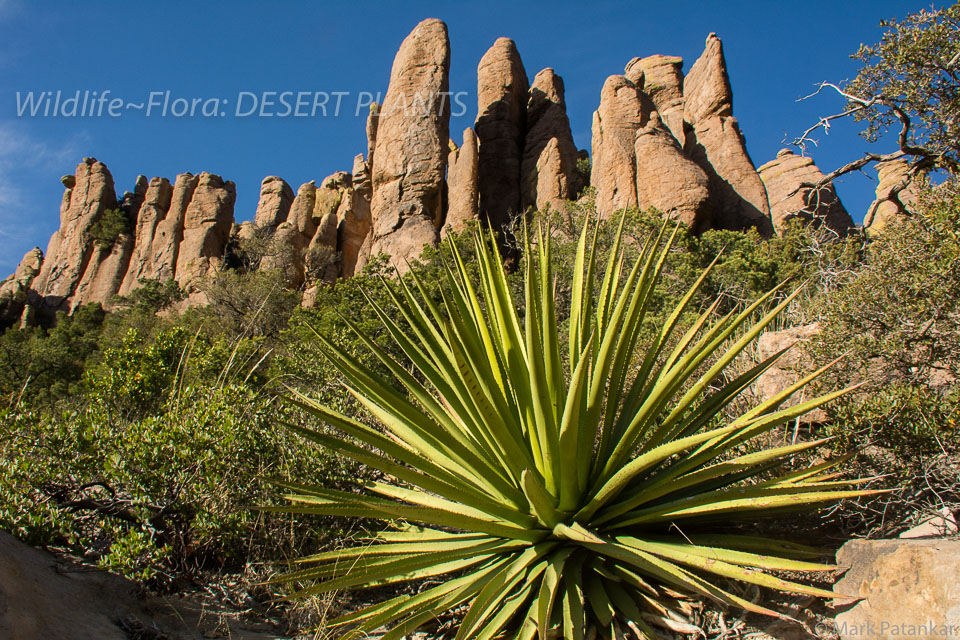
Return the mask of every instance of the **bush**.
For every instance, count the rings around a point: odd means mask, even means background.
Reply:
[[[89,230],[89,237],[92,242],[102,249],[108,249],[113,246],[121,234],[129,234],[132,230],[132,223],[125,212],[120,209],[110,209],[104,211]]]
[[[314,521],[313,526],[295,523],[289,517],[255,512],[253,506],[276,501],[281,491],[263,482],[263,478],[315,478],[332,486],[358,475],[358,470],[331,451],[315,451],[305,456],[295,442],[295,437],[273,427],[277,421],[298,419],[290,411],[240,385],[185,387],[153,414],[137,420],[118,419],[103,408],[94,406],[60,415],[0,412],[0,527],[35,545],[62,546],[112,571],[161,586],[196,577],[201,570],[241,569],[245,562],[282,559],[293,553],[308,552],[344,533],[333,519]]]

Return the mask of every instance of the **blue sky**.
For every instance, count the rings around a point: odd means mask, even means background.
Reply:
[[[402,39],[422,18],[437,17],[447,21],[452,45],[451,91],[466,91],[467,113],[450,121],[454,140],[476,117],[476,64],[497,36],[515,39],[530,78],[547,65],[564,77],[569,115],[577,145],[589,149],[591,120],[605,77],[619,73],[630,58],[658,53],[683,56],[686,70],[700,54],[707,34],[715,31],[723,40],[735,96],[734,108],[756,166],[774,157],[785,141],[842,105],[832,94],[797,103],[819,80],[842,81],[856,74],[857,64],[848,57],[862,43],[880,40],[879,21],[931,6],[929,0],[713,2],[685,1],[661,2],[597,0],[573,2],[372,2],[360,4],[307,2],[173,2],[0,0],[0,278],[13,270],[22,254],[34,246],[44,247],[57,226],[62,174],[70,173],[84,156],[94,156],[111,168],[119,192],[132,189],[137,174],[170,177],[185,171],[218,173],[238,184],[237,220],[252,219],[262,177],[278,174],[294,186],[350,167],[354,155],[365,150],[364,111],[355,116],[363,92],[385,92],[393,57]],[[21,108],[29,92],[61,92],[61,100],[87,90],[121,99],[124,104],[148,104],[151,92],[170,93],[170,99],[217,99],[221,116],[188,115],[180,117],[131,108],[80,118],[18,115],[17,91]],[[330,93],[327,117],[237,116],[248,111],[255,96],[272,91]],[[838,123],[813,156],[826,172],[869,148],[856,134],[856,125]],[[855,175],[838,185],[842,200],[859,221],[872,198],[874,182]],[[333,115],[334,92],[345,92],[339,115]],[[278,104],[265,112],[284,110]]]

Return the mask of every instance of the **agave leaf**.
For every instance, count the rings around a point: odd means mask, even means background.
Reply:
[[[528,570],[536,563],[540,573],[546,568],[546,562],[538,562],[542,557],[555,547],[557,543],[542,543],[528,548],[515,557],[516,559],[492,576],[491,580],[480,592],[474,600],[462,622],[455,640],[463,640],[472,636],[484,621],[494,612],[498,605],[520,582]]]
[[[531,611],[535,613],[536,626],[540,638],[546,638],[552,621],[554,617],[554,608],[562,586],[563,569],[573,550],[569,548],[560,550],[550,555],[549,562],[545,569],[538,596],[535,610],[531,607]]]
[[[785,580],[729,562],[732,559],[743,559],[743,554],[720,549],[709,549],[701,548],[694,550],[688,549],[691,545],[647,541],[627,536],[617,536],[616,541],[621,544],[653,554],[665,559],[677,562],[704,571],[754,584],[787,592],[824,598],[834,598],[833,592]],[[754,556],[754,561],[770,565],[774,563],[759,556]],[[769,566],[765,568],[776,568]]]

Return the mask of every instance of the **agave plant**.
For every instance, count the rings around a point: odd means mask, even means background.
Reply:
[[[412,366],[401,364],[359,330],[356,335],[396,379],[391,384],[320,336],[321,351],[342,375],[346,389],[383,428],[375,428],[293,392],[293,401],[335,429],[335,435],[291,425],[305,436],[383,473],[384,480],[360,485],[355,492],[291,484],[288,511],[388,521],[390,527],[358,546],[302,558],[303,569],[280,578],[303,586],[302,595],[432,578],[414,595],[402,594],[331,621],[329,627],[353,639],[386,625],[384,640],[399,639],[452,608],[463,610],[456,639],[522,638],[655,637],[652,625],[690,632],[691,599],[779,615],[734,593],[737,581],[797,594],[832,598],[833,593],[771,574],[823,571],[834,567],[813,561],[819,553],[810,547],[735,532],[729,525],[867,493],[832,473],[838,461],[787,471],[784,462],[823,441],[756,450],[745,443],[839,396],[840,391],[782,409],[785,400],[823,371],[816,372],[769,400],[725,421],[724,410],[781,355],[732,376],[729,365],[792,300],[796,292],[774,306],[776,289],[740,311],[717,317],[716,302],[683,331],[683,318],[709,270],[688,291],[652,338],[647,330],[641,346],[641,328],[676,232],[665,226],[649,240],[631,266],[624,257],[621,222],[598,288],[597,227],[585,224],[576,255],[566,339],[559,331],[549,233],[539,229],[534,241],[527,239],[523,310],[516,307],[492,234],[477,231],[474,240],[479,277],[473,279],[457,247],[448,244],[441,297],[433,300],[414,271],[387,288],[406,324],[402,326],[374,300],[368,301]]]

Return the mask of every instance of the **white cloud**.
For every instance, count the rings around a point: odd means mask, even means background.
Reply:
[[[0,122],[0,280],[15,268],[23,253],[39,243],[44,250],[50,226],[57,223],[55,210],[52,217],[45,211],[34,211],[36,197],[21,185],[32,174],[48,172],[52,169],[72,165],[88,137],[82,133],[65,140],[54,142],[40,140],[22,129],[9,122]],[[0,0],[0,11],[6,0]]]

